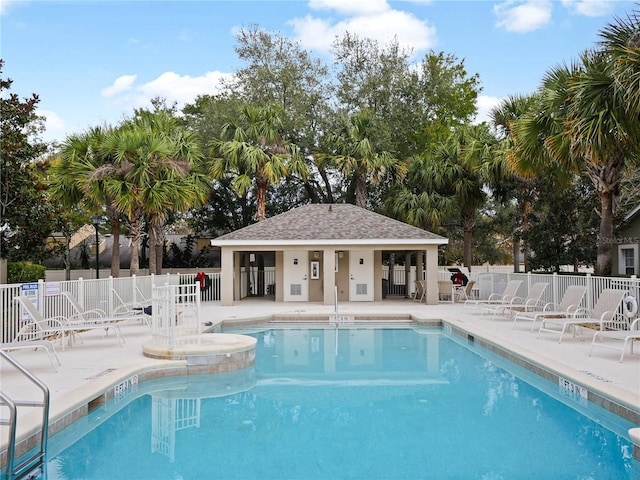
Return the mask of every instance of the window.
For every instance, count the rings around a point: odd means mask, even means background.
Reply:
[[[619,245],[618,250],[618,273],[628,275],[638,275],[638,245]]]
[[[634,257],[634,253],[633,249],[622,249],[624,269],[624,274],[634,274],[635,272],[634,265],[635,267]]]

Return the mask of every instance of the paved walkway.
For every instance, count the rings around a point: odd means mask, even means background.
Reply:
[[[496,343],[549,369],[563,377],[584,385],[592,391],[601,392],[606,396],[636,411],[640,411],[640,350],[625,357],[624,363],[618,363],[619,352],[608,349],[597,349],[592,357],[588,356],[592,334],[585,333],[575,338],[570,335],[560,344],[556,335],[543,335],[539,340],[530,330],[530,322],[518,324],[513,329],[513,323],[505,320],[493,320],[491,315],[481,315],[470,310],[463,310],[460,304],[427,305],[405,299],[387,300],[381,302],[339,304],[339,315],[381,315],[407,314],[422,319],[444,320],[492,343]],[[153,368],[169,361],[154,360],[142,356],[142,345],[150,340],[149,332],[141,322],[130,321],[121,327],[127,343],[121,347],[114,337],[102,338],[101,332],[87,332],[82,335],[84,341],[64,350],[58,347],[58,355],[62,364],[55,372],[43,351],[20,350],[14,353],[14,357],[33,372],[51,389],[51,418],[61,416],[84,398],[92,398],[140,368]],[[231,307],[225,307],[215,304],[203,304],[202,321],[214,323],[247,318],[268,318],[276,313],[303,317],[318,314],[331,314],[335,307],[318,304],[277,303],[259,299],[246,299]],[[24,395],[32,395],[35,391],[20,379],[9,365],[0,363],[1,391],[18,398]],[[6,429],[0,429],[0,444],[4,447],[6,440]]]

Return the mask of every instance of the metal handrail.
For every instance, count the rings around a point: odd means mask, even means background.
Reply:
[[[8,480],[21,477],[39,467],[44,469],[46,457],[48,436],[50,393],[48,387],[25,367],[5,351],[0,350],[0,356],[12,365],[41,390],[43,394],[43,400],[14,400],[0,391],[0,404],[4,404],[9,408],[10,412],[9,418],[0,420],[0,423],[9,425],[9,438],[7,456],[7,462],[5,470],[5,478]],[[42,423],[40,447],[39,451],[29,457],[16,466],[14,466],[15,458],[17,415],[17,406],[36,407],[42,407]]]

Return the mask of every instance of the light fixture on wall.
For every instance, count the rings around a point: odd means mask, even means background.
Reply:
[[[315,259],[319,258],[319,253],[318,251],[314,251],[313,254],[313,258],[317,258]]]
[[[344,252],[343,251],[339,251],[338,254],[338,258],[343,258],[344,254]]]

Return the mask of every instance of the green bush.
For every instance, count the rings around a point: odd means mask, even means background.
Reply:
[[[9,284],[16,283],[25,283],[36,282],[40,279],[45,279],[45,267],[41,265],[28,262],[14,262],[12,263],[8,263],[7,268],[7,281]]]

